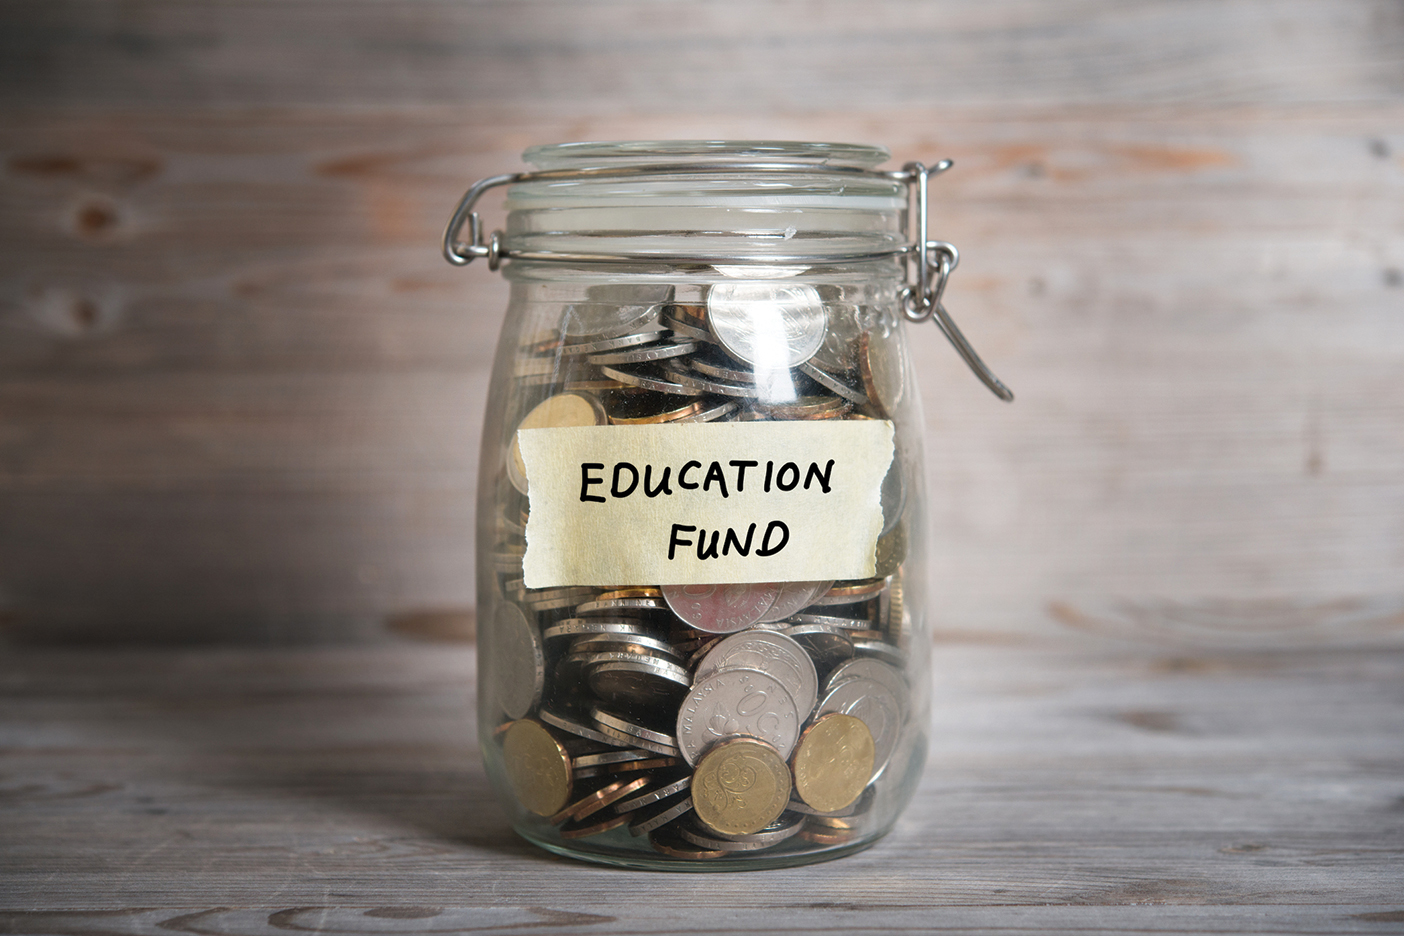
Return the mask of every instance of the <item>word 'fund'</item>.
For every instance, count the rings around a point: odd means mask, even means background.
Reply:
[[[641,473],[638,466],[626,461],[616,462],[607,480],[604,463],[581,463],[580,502],[606,503],[607,498],[601,493],[591,493],[590,488],[597,485],[614,499],[627,498],[639,490],[648,498],[674,494],[673,483],[681,490],[699,490],[711,494],[714,488],[723,498],[729,497],[728,475],[720,461],[711,461],[704,471],[701,461],[689,460],[678,470],[674,480],[672,466],[664,466],[659,474],[652,464],[644,465]],[[822,494],[830,493],[834,459],[829,459],[822,470],[817,462],[810,462],[807,471],[802,472],[796,462],[785,462],[777,467],[774,461],[765,461],[762,484],[762,492],[769,493],[774,489],[783,492],[790,492],[802,483],[803,490],[809,490],[816,482]],[[748,469],[761,469],[757,460],[730,460],[726,464],[735,471],[731,475],[736,493],[744,492]]]

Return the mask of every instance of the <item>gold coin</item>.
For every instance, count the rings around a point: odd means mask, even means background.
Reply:
[[[791,787],[790,771],[777,751],[767,743],[747,737],[739,737],[716,744],[698,761],[691,788],[694,809],[698,818],[711,830],[726,835],[751,834],[764,828],[780,816],[788,803]]]
[[[906,520],[902,519],[889,532],[879,537],[875,549],[875,576],[886,577],[895,573],[907,556]]]
[[[899,332],[886,339],[874,336],[872,332],[864,332],[859,339],[859,363],[865,391],[870,401],[886,417],[892,417],[901,400],[905,384],[905,369],[904,350],[899,343]]]
[[[503,754],[505,770],[515,795],[524,808],[538,815],[549,816],[560,810],[569,801],[572,785],[571,761],[568,753],[540,723],[531,719],[522,719],[511,723],[503,735]]]
[[[794,757],[794,775],[796,792],[807,805],[820,812],[833,812],[842,809],[855,801],[871,779],[875,756],[874,739],[866,724],[857,717],[840,713],[830,713],[817,720],[801,735]]]
[[[605,425],[607,420],[603,407],[595,397],[574,393],[563,393],[548,398],[531,410],[518,425],[518,431],[525,429]],[[528,492],[525,466],[521,455],[517,434],[514,432],[507,461],[507,473],[512,485],[524,494]]]
[[[652,586],[630,586],[612,589],[599,595],[597,600],[602,601],[633,598],[662,598],[661,588]]]

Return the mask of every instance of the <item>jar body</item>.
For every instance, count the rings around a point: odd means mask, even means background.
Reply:
[[[728,264],[513,262],[505,267],[512,291],[487,404],[478,495],[479,735],[491,782],[519,834],[554,853],[627,867],[708,870],[778,867],[826,859],[869,846],[890,829],[915,790],[927,749],[929,682],[922,421],[902,315],[903,270],[895,259],[838,263],[822,258],[785,267]],[[901,216],[873,221],[874,207],[839,206],[858,218],[844,236],[868,224],[884,238]],[[772,501],[790,511],[783,523],[765,512]],[[540,220],[517,218],[522,232]]]

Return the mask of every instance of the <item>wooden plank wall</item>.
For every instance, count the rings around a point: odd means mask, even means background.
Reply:
[[[938,626],[950,634],[1045,634],[1078,629],[1125,637],[1255,644],[1395,642],[1404,634],[1404,7],[1393,0],[1077,0],[1073,2],[758,0],[435,0],[235,2],[0,2],[0,619],[15,638],[297,641],[372,636],[387,625],[461,633],[472,609],[471,521],[480,410],[505,288],[487,269],[450,270],[435,243],[454,200],[473,178],[515,168],[525,145],[561,140],[693,137],[828,139],[887,144],[897,160],[954,158],[937,188],[938,234],[964,251],[947,303],[977,347],[1020,396],[1011,408],[984,392],[933,329],[916,340],[928,420]]]

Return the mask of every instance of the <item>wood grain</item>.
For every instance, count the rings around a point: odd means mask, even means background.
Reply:
[[[472,648],[405,644],[355,649],[76,652],[27,650],[0,657],[0,931],[32,934],[472,931],[661,933],[971,931],[1013,932],[1399,932],[1399,863],[1404,859],[1403,654],[1379,645],[1358,650],[1177,652],[1063,639],[997,647],[945,640],[934,655],[932,750],[920,793],[894,833],[866,853],[803,869],[698,878],[622,872],[552,858],[515,838],[492,800],[474,748]]]
[[[453,202],[472,179],[517,167],[526,144],[571,139],[706,137],[842,139],[885,143],[900,160],[957,160],[937,188],[937,232],[963,249],[947,306],[1019,399],[1009,408],[988,397],[933,331],[913,338],[925,399],[938,626],[952,632],[1165,629],[1166,615],[1118,611],[1151,606],[1200,621],[1174,638],[1218,645],[1351,642],[1364,607],[1369,639],[1398,634],[1404,562],[1404,63],[1399,6],[1388,2],[1028,3],[564,3],[8,3],[3,7],[0,112],[0,620],[18,638],[293,640],[374,634],[388,617],[471,613],[471,518],[481,404],[506,285],[486,269],[452,270],[437,256],[436,237]],[[1271,623],[1305,616],[1327,621],[1310,631]]]

